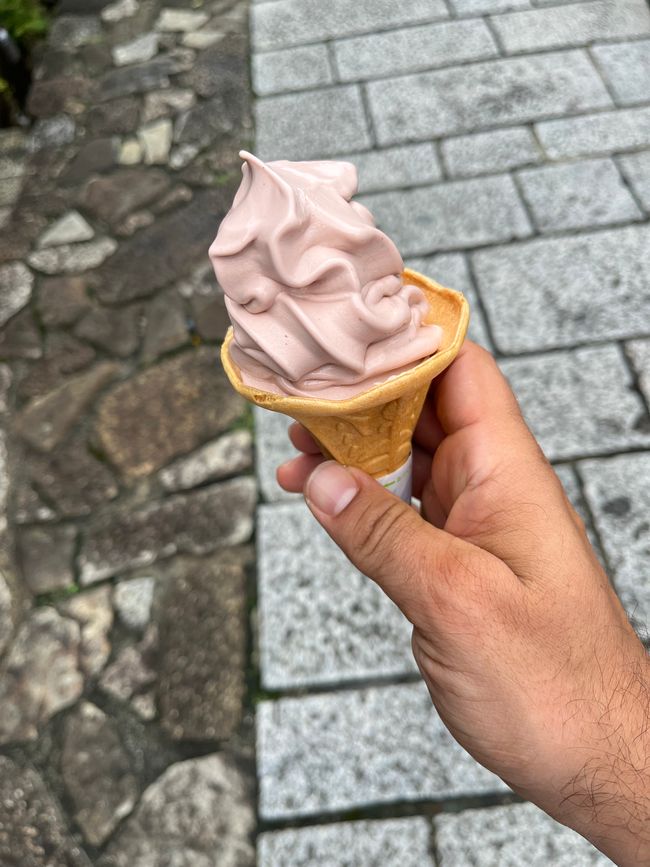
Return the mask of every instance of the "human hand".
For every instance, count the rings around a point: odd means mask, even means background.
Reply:
[[[650,864],[650,663],[589,543],[581,521],[569,503],[556,476],[524,422],[512,392],[489,353],[467,342],[454,364],[434,382],[414,436],[414,492],[422,501],[421,516],[362,472],[323,459],[310,435],[297,424],[290,429],[291,442],[304,453],[278,469],[278,481],[287,491],[304,491],[310,510],[353,563],[389,595],[413,625],[412,651],[437,709],[453,736],[482,764],[503,778],[515,791],[581,833],[621,865]]]

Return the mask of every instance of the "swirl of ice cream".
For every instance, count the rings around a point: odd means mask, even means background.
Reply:
[[[437,351],[442,335],[440,327],[423,323],[429,306],[421,289],[402,282],[403,261],[393,242],[375,226],[369,210],[350,200],[357,190],[357,170],[351,163],[330,161],[310,162],[275,161],[267,164],[243,150],[243,181],[209,251],[216,275],[223,289],[234,332],[230,352],[245,384],[276,393],[338,400],[349,398],[417,363]]]

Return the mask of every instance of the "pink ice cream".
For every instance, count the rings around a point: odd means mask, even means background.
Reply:
[[[369,210],[350,200],[357,190],[357,169],[349,162],[300,162],[278,161],[266,164],[243,150],[243,178],[230,210],[223,221],[209,252],[235,332],[230,351],[245,384],[273,393],[338,400],[353,396],[411,367],[437,351],[443,334],[439,326],[422,324],[429,306],[420,288],[402,282],[403,261],[393,242],[375,226]]]

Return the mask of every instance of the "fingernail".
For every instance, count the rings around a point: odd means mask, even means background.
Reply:
[[[305,487],[305,495],[307,500],[317,509],[334,518],[347,507],[359,491],[358,485],[354,477],[344,467],[333,461],[326,461],[316,467],[307,480]]]

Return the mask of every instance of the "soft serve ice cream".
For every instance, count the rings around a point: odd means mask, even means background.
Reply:
[[[393,242],[375,226],[369,210],[351,200],[357,189],[356,167],[347,162],[264,162],[242,150],[243,179],[230,210],[223,220],[209,252],[217,278],[224,291],[234,333],[229,352],[245,384],[275,394],[335,400],[348,399],[410,368],[437,351],[443,333],[438,326],[425,323],[429,305],[421,289],[402,280],[403,261]]]

